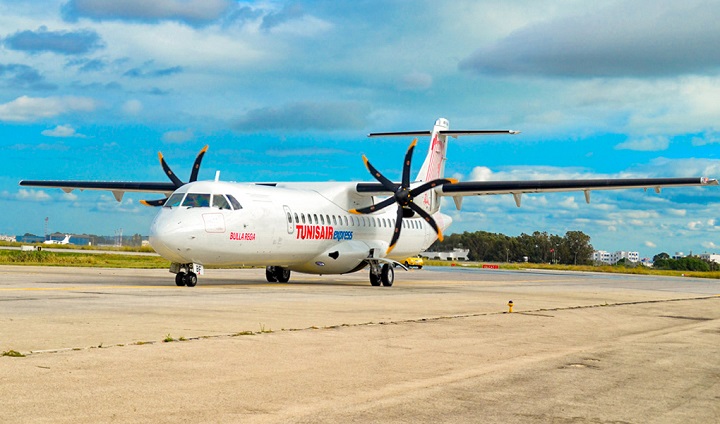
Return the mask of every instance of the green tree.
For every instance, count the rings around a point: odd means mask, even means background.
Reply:
[[[563,263],[571,263],[575,265],[580,264],[589,264],[591,261],[591,256],[594,250],[592,245],[590,243],[590,236],[587,235],[580,231],[568,231],[565,235],[565,243],[570,256]]]

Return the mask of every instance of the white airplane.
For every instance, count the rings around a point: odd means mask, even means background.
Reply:
[[[166,198],[141,202],[147,205],[160,207],[150,229],[150,243],[157,253],[171,261],[170,272],[176,274],[175,281],[178,286],[195,286],[205,266],[265,266],[268,282],[288,282],[292,271],[314,274],[346,274],[368,267],[372,286],[391,286],[394,281],[394,264],[403,267],[398,261],[426,250],[451,225],[451,217],[440,212],[440,198],[450,196],[459,210],[464,195],[512,194],[518,207],[523,193],[583,191],[589,203],[591,190],[631,188],[654,188],[657,193],[663,187],[718,185],[717,180],[705,178],[606,179],[584,180],[480,181],[457,182],[444,176],[448,138],[466,135],[517,134],[517,131],[450,131],[448,120],[440,118],[431,131],[375,133],[370,137],[395,136],[430,136],[431,142],[423,164],[415,179],[410,180],[411,160],[417,139],[413,140],[405,156],[400,184],[385,178],[363,155],[366,167],[378,182],[308,182],[240,183],[219,181],[219,170],[214,181],[197,181],[200,165],[207,148],[202,149],[196,158],[188,183],[181,181],[171,170],[159,152],[160,164],[171,182],[21,181],[21,186],[62,188],[66,193],[75,189],[110,190],[119,202],[125,192],[146,192],[163,193]]]
[[[55,244],[64,245],[69,244],[70,238],[71,236],[67,234],[63,240],[52,240],[52,239],[43,241],[43,244],[50,244],[48,245]]]

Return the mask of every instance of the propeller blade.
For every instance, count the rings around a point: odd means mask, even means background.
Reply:
[[[382,209],[395,203],[395,199],[392,196],[379,203],[364,208],[356,209],[349,210],[350,213],[357,214],[368,214]]]
[[[411,190],[410,194],[413,198],[426,191],[437,186],[448,184],[453,184],[458,182],[458,179],[448,178],[438,179],[427,182]]]
[[[176,188],[180,188],[184,184],[173,172],[170,168],[165,161],[161,152],[159,152],[158,155],[163,169],[166,174],[174,184],[175,184]]]
[[[157,207],[163,206],[168,199],[169,198],[163,198],[165,199],[151,200],[140,200],[140,204],[141,203],[146,206]]]
[[[401,231],[402,227],[403,213],[402,207],[398,204],[397,211],[396,222],[392,238],[391,239],[390,244],[386,252],[386,256],[393,250],[400,236]]]
[[[442,242],[443,238],[442,232],[433,218],[425,210],[418,206],[413,203],[409,203],[409,207],[412,209],[422,217],[428,222],[438,235],[438,240]]]
[[[397,190],[398,186],[394,183],[385,177],[374,167],[370,164],[366,156],[364,154],[362,157],[365,164],[367,168],[376,180],[378,180],[385,188],[394,192]]]
[[[417,137],[411,143],[406,153],[402,173],[402,187],[407,188],[409,187],[410,181],[411,162],[414,149],[417,143]]]
[[[189,181],[189,182],[193,182],[197,181],[200,166],[205,153],[208,149],[209,145],[205,145],[203,149],[202,148],[195,160]]]

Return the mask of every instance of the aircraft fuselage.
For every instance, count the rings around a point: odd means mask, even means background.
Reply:
[[[204,181],[187,184],[175,192],[157,214],[151,226],[150,243],[159,254],[175,263],[227,266],[277,266],[300,272],[319,274],[334,274],[351,272],[363,268],[365,259],[382,257],[394,230],[396,213],[392,209],[369,215],[353,215],[347,210],[372,204],[373,197],[355,195],[347,186],[353,183],[287,183],[275,185],[264,185]],[[421,218],[404,219],[400,238],[389,259],[400,259],[420,253],[436,240],[435,231]],[[437,218],[445,228],[450,224],[450,218],[438,213]],[[201,198],[200,206],[191,205],[191,199]]]

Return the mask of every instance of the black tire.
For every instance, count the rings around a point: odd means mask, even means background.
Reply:
[[[405,261],[404,264],[406,268],[410,268],[411,267],[407,261]]]
[[[288,282],[290,278],[291,272],[289,269],[281,267],[276,267],[275,270],[276,278],[278,282],[282,283],[286,283]]]
[[[379,275],[372,273],[372,270],[369,275],[370,277],[370,282],[372,286],[380,286],[381,284],[381,279]]]
[[[423,266],[421,265],[416,267],[418,268],[416,269],[422,269]]]
[[[392,267],[391,267],[387,264],[386,264],[382,266],[381,274],[380,278],[383,286],[388,287],[392,286],[394,282],[394,271]]]
[[[186,274],[184,278],[185,284],[188,287],[195,287],[197,284],[197,276],[194,272],[190,272]]]
[[[266,269],[266,279],[267,281],[272,283],[274,282],[278,282],[277,277],[274,266],[267,266]]]
[[[185,275],[185,273],[183,272],[178,272],[175,277],[175,282],[177,286],[185,286],[186,284],[185,279],[184,281]]]

